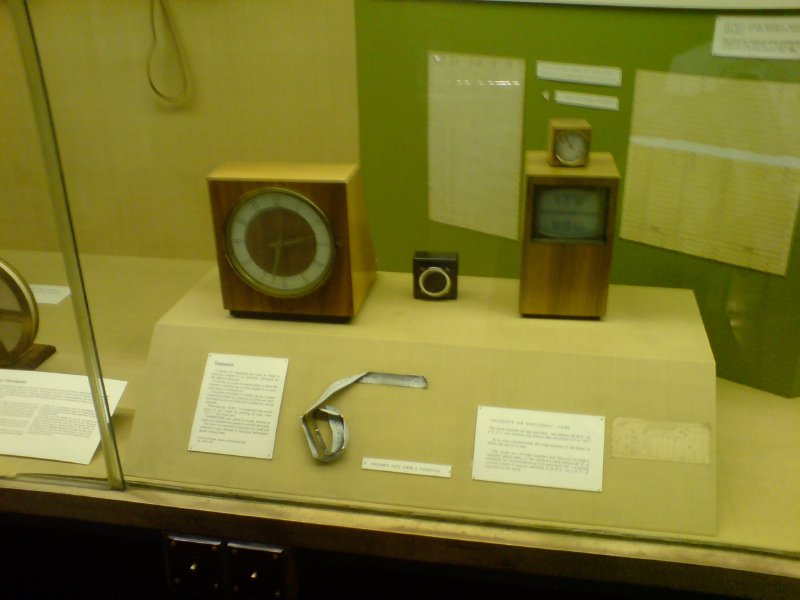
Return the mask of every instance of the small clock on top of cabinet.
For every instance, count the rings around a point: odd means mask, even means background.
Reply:
[[[580,168],[553,167],[548,164],[547,152],[526,152],[526,209],[523,235],[519,306],[522,316],[601,318],[606,312],[619,173],[612,155],[608,153],[592,153],[588,166]]]
[[[549,165],[559,167],[573,167],[586,166],[589,162],[592,129],[587,120],[580,119],[556,118],[549,121],[548,128],[547,161]]]
[[[361,184],[358,165],[352,164],[261,163],[233,163],[219,166],[208,177],[223,304],[236,317],[272,317],[342,321],[350,320],[359,309],[375,276],[376,261],[361,197]]]

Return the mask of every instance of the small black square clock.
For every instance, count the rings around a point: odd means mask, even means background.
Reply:
[[[432,300],[456,299],[458,288],[458,253],[452,252],[437,252],[419,251],[414,253],[412,270],[413,278],[413,297],[417,299]]]

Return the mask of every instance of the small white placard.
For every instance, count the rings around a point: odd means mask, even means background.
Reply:
[[[598,416],[478,406],[473,463],[473,479],[518,484],[599,492],[602,488],[605,417]]]
[[[537,78],[547,80],[619,87],[622,81],[622,70],[617,67],[599,66],[542,61],[537,61],[536,66]]]
[[[31,284],[30,287],[35,299],[38,304],[51,304],[55,305],[61,303],[64,299],[70,295],[70,288],[67,286],[63,286],[39,284]]]
[[[754,17],[740,16],[732,17],[727,16],[716,18],[712,50],[712,54],[716,56],[749,58],[795,60],[800,59],[800,17],[793,16],[779,17]]]
[[[378,458],[364,457],[362,460],[362,468],[366,470],[372,470],[414,475],[419,475],[446,478],[450,478],[452,469],[450,465],[445,465],[408,461]]]
[[[271,459],[273,455],[277,425],[289,359],[210,353],[207,360],[192,429],[189,450],[202,452]]]
[[[69,375],[34,371],[0,370],[0,454],[30,457],[82,464],[89,464],[100,442],[100,435],[87,376]],[[126,385],[124,381],[103,379],[110,412],[114,412]]]
[[[560,90],[556,90],[554,99],[557,104],[568,105],[606,110],[619,111],[619,99],[614,96],[571,92]]]

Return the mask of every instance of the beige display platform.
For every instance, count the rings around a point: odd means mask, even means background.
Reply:
[[[458,301],[429,302],[412,299],[411,275],[381,272],[359,315],[350,325],[235,319],[221,308],[219,284],[214,270],[157,322],[143,379],[129,386],[128,400],[137,410],[123,462],[127,480],[268,499],[518,525],[564,524],[608,530],[630,529],[710,535],[716,530],[715,365],[692,293],[686,290],[611,286],[607,317],[601,321],[526,319],[517,316],[518,283],[514,280],[460,277]],[[473,443],[478,405],[605,416],[606,422],[603,491],[597,493],[472,480]],[[273,460],[262,460],[187,451],[205,361],[209,352],[289,358],[289,365]],[[339,462],[319,465],[311,458],[299,419],[331,382],[365,370],[424,375],[430,384],[426,390],[355,384],[332,400],[344,414],[351,431],[350,445]],[[689,423],[709,428],[711,441],[708,464],[612,457],[615,420],[622,417],[666,423]],[[361,470],[364,456],[452,465],[452,478],[425,477]]]
[[[193,286],[209,268],[211,261],[81,255],[81,261],[93,318],[93,328],[98,346],[106,352],[102,355],[103,372],[105,377],[127,381],[138,379],[145,368],[145,360],[152,331],[152,324]],[[70,295],[58,304],[38,304],[40,323],[37,341],[55,346],[56,352],[38,367],[37,371],[81,375],[86,373]],[[85,478],[102,481],[107,475],[102,451],[98,449],[89,465],[14,456],[0,455],[0,477],[46,477]],[[2,249],[0,255],[17,269],[30,285],[67,286],[67,278],[61,253]],[[116,440],[125,440],[134,412],[128,407],[125,394],[113,418]],[[151,286],[158,290],[153,294]]]

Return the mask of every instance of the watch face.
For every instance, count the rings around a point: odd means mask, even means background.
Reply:
[[[232,210],[227,221],[225,231],[226,252],[231,266],[248,285],[267,295],[281,297],[302,296],[316,289],[326,281],[333,267],[335,255],[335,242],[329,220],[312,201],[296,192],[275,188],[265,188],[248,194]]]
[[[555,138],[553,147],[556,158],[564,165],[570,166],[582,164],[586,161],[588,155],[589,147],[588,141],[586,137],[581,131],[573,130],[567,130],[559,133]]]
[[[608,189],[604,187],[543,186],[536,189],[534,198],[535,208],[532,238],[537,241],[591,242],[604,241],[605,235]]]

